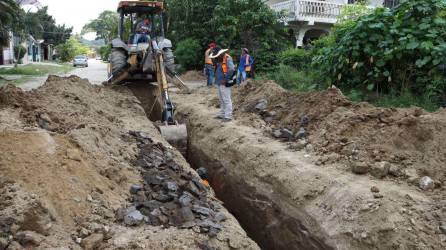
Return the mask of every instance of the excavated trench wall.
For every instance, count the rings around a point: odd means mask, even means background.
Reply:
[[[264,249],[334,249],[310,232],[319,231],[316,221],[312,220],[310,216],[306,216],[305,212],[295,208],[291,200],[280,193],[277,193],[271,183],[251,178],[245,171],[256,167],[258,162],[250,161],[250,157],[237,149],[237,142],[231,143],[223,143],[222,141],[210,139],[209,135],[211,131],[202,129],[201,125],[191,120],[183,119],[188,125],[189,140],[188,159],[192,166],[199,167],[205,167],[208,171],[210,182],[218,198],[224,202],[226,207],[238,220],[249,236],[253,239]],[[305,218],[305,225],[315,225],[310,231],[299,218]]]
[[[208,171],[210,182],[218,198],[225,202],[225,207],[234,215],[250,237],[256,241],[262,249],[333,249],[317,238],[312,235],[306,227],[297,219],[299,216],[293,213],[301,213],[298,211],[294,211],[291,205],[285,200],[281,201],[280,194],[276,194],[272,193],[269,184],[251,183],[244,175],[239,172],[234,170],[237,166],[237,160],[231,160],[239,157],[234,156],[221,154],[221,158],[217,159],[212,157],[213,154],[209,154],[209,150],[223,150],[217,145],[205,143],[193,134],[193,128],[191,132],[188,159],[193,166],[205,166]]]

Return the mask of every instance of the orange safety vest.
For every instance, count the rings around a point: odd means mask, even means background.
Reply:
[[[246,72],[250,72],[251,71],[250,58],[249,53],[246,57],[245,66],[245,70]]]
[[[225,73],[223,74],[227,74],[228,70],[227,61],[229,57],[231,60],[231,56],[227,54],[224,55],[226,56],[224,56],[222,64],[221,64],[223,72]]]
[[[212,59],[210,58],[209,58],[211,51],[211,49],[207,49],[209,50],[206,50],[205,55],[205,64],[213,65]]]

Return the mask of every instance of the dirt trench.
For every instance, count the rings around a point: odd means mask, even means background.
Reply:
[[[243,104],[249,102],[249,91],[234,89],[236,100],[236,121],[228,123],[222,123],[212,117],[217,113],[214,89],[200,88],[190,94],[177,94],[173,96],[178,105],[177,116],[188,125],[188,132],[190,137],[188,159],[195,168],[204,167],[208,170],[212,187],[228,209],[238,220],[250,236],[264,249],[443,249],[446,245],[446,237],[442,227],[445,216],[443,206],[444,188],[423,192],[411,183],[386,177],[382,179],[367,175],[357,175],[351,172],[349,164],[342,161],[336,161],[320,164],[320,156],[316,154],[317,150],[309,147],[296,151],[294,143],[285,142],[274,138],[269,134],[271,130],[261,117],[243,110]],[[268,90],[255,92],[257,100],[274,96],[274,92]],[[317,110],[316,104],[310,104]],[[364,112],[376,112],[372,109]],[[321,100],[330,101],[329,97]]]
[[[91,85],[88,81],[75,76],[67,77],[50,76],[43,86],[26,93],[11,84],[0,89],[0,249],[16,250],[23,249],[259,249],[256,243],[249,238],[233,216],[226,210],[214,196],[212,189],[196,189],[199,177],[180,154],[163,139],[152,122],[148,120],[140,102],[127,87],[107,87]],[[180,207],[178,199],[186,185],[194,192],[187,203],[181,204],[188,217],[187,223],[175,215]],[[166,189],[176,189],[168,193]]]

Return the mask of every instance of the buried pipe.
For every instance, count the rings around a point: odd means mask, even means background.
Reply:
[[[297,215],[292,213],[299,213],[295,208],[283,201],[272,192],[267,183],[258,183],[254,184],[248,180],[238,172],[226,167],[234,159],[225,159],[224,152],[221,158],[216,159],[208,155],[202,147],[208,147],[210,146],[199,142],[194,137],[193,129],[189,129],[189,136],[190,134],[188,153],[188,159],[191,165],[197,167],[205,167],[208,173],[210,183],[214,190],[217,197],[225,203],[225,207],[235,216],[244,229],[252,239],[256,241],[262,249],[281,249],[285,250],[300,249],[334,249],[312,234],[297,218],[301,218],[302,215]],[[212,150],[218,150],[216,145]]]

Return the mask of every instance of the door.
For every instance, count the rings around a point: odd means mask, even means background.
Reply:
[[[4,65],[3,51],[3,47],[0,47],[0,65]]]

